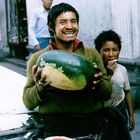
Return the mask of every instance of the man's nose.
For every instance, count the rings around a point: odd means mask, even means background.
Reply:
[[[69,28],[72,28],[73,26],[71,22],[67,22],[67,26],[65,27]]]

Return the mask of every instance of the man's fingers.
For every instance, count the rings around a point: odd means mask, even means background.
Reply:
[[[36,66],[38,65],[34,65],[32,68],[32,74],[34,75],[36,72],[38,67]]]
[[[35,73],[35,77],[36,81],[40,80],[41,78],[41,74],[42,70],[40,69]]]
[[[42,70],[37,68],[39,67],[36,65],[35,64],[32,68],[32,72],[35,83],[36,82],[41,79],[41,72]]]
[[[100,68],[98,67],[96,63],[93,63],[93,66],[97,73],[101,72]]]

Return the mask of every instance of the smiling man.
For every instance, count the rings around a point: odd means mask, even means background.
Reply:
[[[109,99],[111,95],[112,89],[110,81],[107,77],[102,60],[100,56],[97,51],[93,48],[89,48],[84,46],[83,42],[77,39],[77,35],[79,30],[79,15],[75,8],[68,4],[64,3],[60,3],[60,4],[53,6],[48,15],[48,25],[50,32],[54,34],[54,38],[51,41],[48,47],[40,51],[33,54],[28,63],[27,70],[27,81],[25,87],[24,86],[23,100],[26,107],[31,110],[39,106],[39,113],[42,115],[44,127],[44,138],[52,136],[60,135],[58,136],[77,137],[92,134],[94,135],[99,133],[104,125],[105,117],[102,111],[103,107],[103,102]],[[86,90],[85,89],[73,91],[69,90],[63,90],[52,87],[49,80],[47,81],[47,77],[41,77],[42,69],[37,68],[36,62],[40,55],[48,51],[52,51],[53,50],[61,50],[80,55],[86,58],[93,63],[97,65],[93,65],[93,69],[97,72],[93,77],[92,86],[90,89]],[[65,56],[62,57],[65,59]]]

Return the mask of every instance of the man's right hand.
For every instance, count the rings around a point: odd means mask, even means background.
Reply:
[[[36,86],[39,92],[43,92],[44,91],[46,86],[50,84],[50,82],[46,82],[45,78],[46,80],[46,76],[43,77],[42,75],[41,77],[42,69],[39,69],[37,65],[34,65],[32,68],[32,72],[33,78],[36,84]]]

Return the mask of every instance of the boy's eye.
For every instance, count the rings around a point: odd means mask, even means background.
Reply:
[[[110,50],[107,49],[102,50],[106,52]]]
[[[113,51],[120,51],[118,49],[114,49]]]

